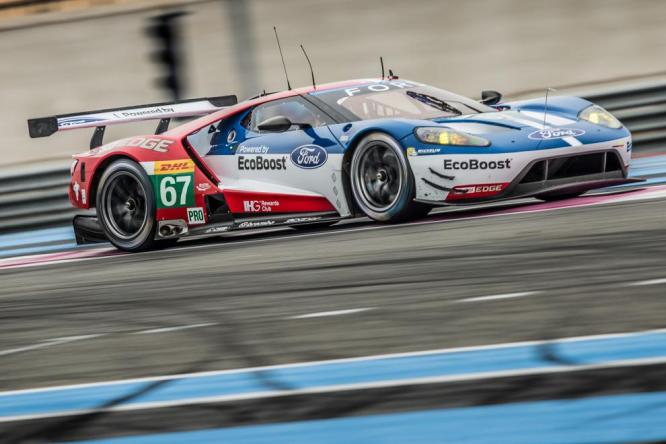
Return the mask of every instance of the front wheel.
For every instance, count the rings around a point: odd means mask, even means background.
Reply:
[[[100,179],[97,194],[97,211],[100,222],[107,237],[113,245],[122,250],[134,252],[147,250],[162,246],[155,238],[156,228],[155,213],[156,205],[151,183],[145,171],[136,163],[127,159],[123,159],[114,162],[104,171]]]
[[[404,152],[396,140],[384,133],[372,133],[362,139],[352,156],[350,172],[352,192],[357,205],[367,216],[377,221],[393,223],[405,221],[423,217],[430,211],[431,207],[414,201],[415,193],[415,182],[414,177]]]

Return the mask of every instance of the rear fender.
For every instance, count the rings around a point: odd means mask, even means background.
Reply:
[[[150,135],[119,140],[84,153],[74,156],[75,162],[68,194],[72,205],[78,208],[86,209],[96,207],[96,193],[99,180],[107,167],[119,158],[128,158],[140,164],[149,175],[157,205],[156,220],[182,220],[188,225],[199,225],[207,222],[207,215],[205,209],[205,195],[220,193],[214,178],[203,172],[197,165],[201,165],[201,160],[192,156],[179,140],[156,135]]]

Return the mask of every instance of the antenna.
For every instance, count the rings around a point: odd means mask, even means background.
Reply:
[[[557,91],[555,89],[548,87],[547,86],[546,91],[544,107],[543,129],[545,129],[546,128],[546,124],[548,108],[548,104],[549,92],[553,91],[553,92]],[[538,149],[543,141],[545,139],[541,138],[540,138],[537,144],[536,150],[537,149]]]
[[[289,81],[286,66],[281,48],[281,47],[277,31],[275,25],[274,27],[274,31],[278,47],[282,62],[288,88],[288,91],[292,89]]]
[[[304,54],[309,66],[311,73],[311,75],[313,87],[316,91],[316,86],[314,74],[313,70],[312,65],[308,56],[302,44],[301,43],[300,47],[302,50],[303,54]]]
[[[385,77],[385,72],[383,58],[384,57],[380,56],[381,74],[382,81]]]
[[[546,90],[545,102],[544,107],[544,118],[543,123],[544,129],[546,126],[546,120],[548,108],[548,102],[549,92],[555,92],[555,89],[548,87]]]

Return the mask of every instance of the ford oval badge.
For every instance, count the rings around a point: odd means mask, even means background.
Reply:
[[[323,165],[327,160],[327,151],[323,148],[317,145],[303,145],[294,149],[291,153],[291,160],[294,165],[304,169],[314,169]]]

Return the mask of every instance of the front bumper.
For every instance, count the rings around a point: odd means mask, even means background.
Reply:
[[[628,178],[630,137],[617,140],[589,145],[554,149],[497,154],[492,152],[484,155],[445,155],[409,157],[416,181],[416,200],[435,205],[462,205],[523,197],[583,192],[593,189],[626,183],[640,182],[640,180]]]

